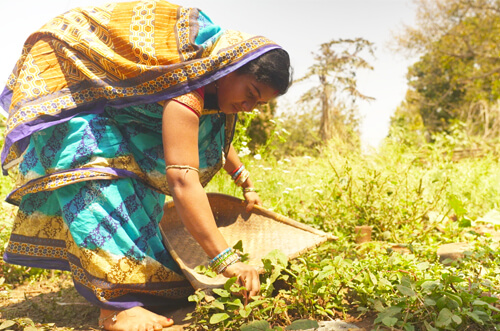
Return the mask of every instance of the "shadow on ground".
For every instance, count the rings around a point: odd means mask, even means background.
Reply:
[[[25,284],[10,290],[3,291],[0,305],[1,321],[12,320],[17,322],[19,328],[30,325],[29,319],[38,327],[50,327],[56,330],[72,329],[77,330],[87,330],[98,329],[97,321],[99,314],[99,310],[84,300],[76,291],[73,287],[71,281],[62,277],[63,278],[51,279],[31,284]]]
[[[9,329],[14,330],[22,330],[26,327],[31,326],[48,330],[66,331],[73,330],[100,330],[98,326],[99,309],[86,301],[74,288],[71,280],[63,275],[62,277],[56,277],[46,280],[30,284],[24,284],[9,290],[0,291],[0,326],[4,323],[14,323]],[[174,331],[183,329],[185,315],[194,310],[194,305],[186,305],[177,309],[162,311],[163,315],[174,319],[176,326],[164,330]]]

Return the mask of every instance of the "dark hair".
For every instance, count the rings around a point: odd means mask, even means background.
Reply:
[[[257,81],[268,85],[277,90],[278,94],[281,95],[285,94],[292,82],[292,69],[290,65],[290,58],[288,53],[280,48],[278,49],[274,49],[249,62],[237,70],[237,74],[250,74],[254,76]]]

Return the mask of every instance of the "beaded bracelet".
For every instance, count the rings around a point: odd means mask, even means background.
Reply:
[[[241,258],[234,249],[230,248],[229,248],[219,254],[213,259],[209,262],[209,267],[210,269],[218,274],[224,272],[227,267],[241,260]]]
[[[231,249],[231,247],[226,248],[224,251],[223,251],[219,253],[219,254],[209,261],[209,266],[213,265],[215,262],[225,254],[229,252]]]
[[[224,272],[227,268],[228,267],[240,261],[241,259],[241,258],[237,253],[233,253],[235,254],[230,255],[226,260],[222,262],[216,270],[213,270],[218,274],[220,274]]]
[[[209,267],[213,269],[216,269],[228,256],[232,254],[232,252],[230,248],[229,250],[225,250],[222,254],[219,254],[217,259],[216,260],[212,260],[209,264]]]
[[[239,177],[234,180],[236,185],[238,186],[242,186],[245,181],[249,178],[250,174],[248,170],[245,169],[244,168]]]
[[[239,170],[243,167],[245,166],[242,164],[240,166],[233,170],[230,174],[231,177],[235,177],[234,176],[238,170]]]
[[[233,172],[231,175],[232,179],[235,180],[239,177],[243,170],[245,170],[245,168],[243,164],[241,165],[234,171]]]

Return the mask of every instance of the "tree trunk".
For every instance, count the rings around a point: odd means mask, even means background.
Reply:
[[[329,93],[329,87],[326,81],[326,76],[319,76],[322,88],[321,103],[321,108],[322,114],[320,126],[320,130],[319,134],[323,142],[325,142],[332,138],[332,115],[330,110],[329,99],[330,94]]]

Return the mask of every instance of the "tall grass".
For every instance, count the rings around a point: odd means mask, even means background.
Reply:
[[[491,153],[478,158],[466,158],[454,162],[447,149],[426,146],[402,151],[399,145],[388,140],[380,151],[366,154],[355,151],[347,151],[341,142],[332,142],[322,153],[320,157],[293,157],[277,160],[272,157],[256,158],[248,155],[243,159],[264,202],[265,207],[321,229],[341,235],[352,235],[354,227],[358,225],[373,225],[377,239],[399,242],[425,241],[430,228],[437,225],[433,223],[439,221],[443,223],[458,216],[474,220],[500,205],[500,167],[497,154]],[[241,196],[226,174],[218,174],[206,190]],[[457,204],[461,205],[465,210],[458,210]],[[443,241],[451,239],[441,235]]]

